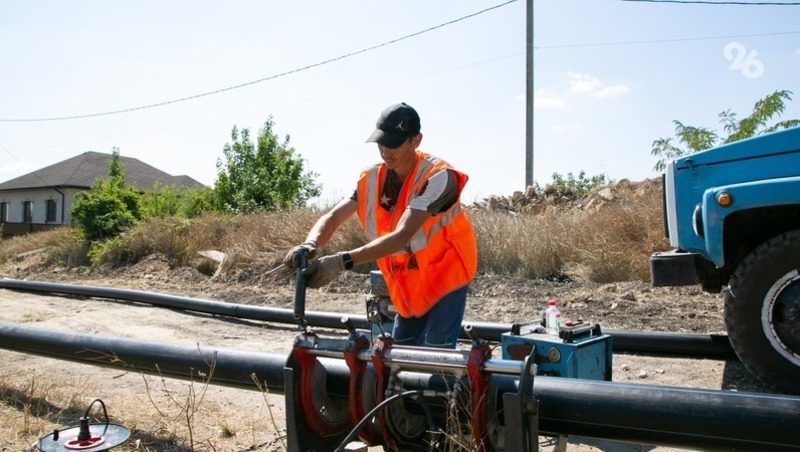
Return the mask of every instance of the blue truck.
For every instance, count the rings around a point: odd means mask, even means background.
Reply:
[[[653,254],[650,259],[651,277],[653,286],[673,286],[699,284],[708,292],[724,292],[725,322],[731,344],[743,364],[766,384],[787,392],[800,394],[800,126],[736,142],[677,159],[668,165],[663,180],[665,226],[672,250]]]

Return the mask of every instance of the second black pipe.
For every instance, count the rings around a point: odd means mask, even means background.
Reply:
[[[132,301],[157,306],[244,319],[291,324],[298,323],[297,312],[291,309],[275,308],[207,300],[136,290],[9,279],[2,278],[0,282],[0,288],[28,291]],[[605,330],[613,339],[613,351],[620,352],[728,359],[737,359],[726,335],[652,332],[624,330]],[[370,325],[365,315],[311,311],[305,312],[303,307],[303,322],[309,326],[331,329],[345,329],[341,321],[343,316],[348,316],[355,328],[368,329]],[[474,335],[487,340],[499,341],[502,334],[512,330],[513,324],[482,322],[465,322],[459,336],[464,339],[470,338],[463,327],[471,324]]]

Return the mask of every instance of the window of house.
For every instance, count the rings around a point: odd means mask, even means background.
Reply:
[[[56,200],[48,199],[46,202],[46,222],[51,223],[56,222]]]
[[[3,223],[8,221],[8,203],[6,202],[0,202],[0,223]]]
[[[23,201],[22,206],[23,210],[22,211],[23,223],[33,223],[33,201]]]

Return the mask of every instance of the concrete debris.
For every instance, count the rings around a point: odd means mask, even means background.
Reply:
[[[513,214],[520,213],[540,214],[553,207],[562,207],[575,208],[581,210],[597,210],[607,205],[619,204],[624,203],[629,199],[637,199],[661,192],[662,182],[660,178],[656,178],[635,182],[625,179],[610,182],[604,186],[597,188],[587,195],[582,196],[571,190],[550,185],[538,191],[535,186],[529,186],[523,191],[516,191],[510,196],[502,196],[494,195],[481,201],[473,203],[470,208],[474,210],[484,210],[505,212]]]
[[[48,246],[21,253],[14,256],[17,261],[21,261],[29,257],[39,255],[44,253],[48,251],[51,247]]]

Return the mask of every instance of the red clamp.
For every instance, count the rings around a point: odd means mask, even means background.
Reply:
[[[393,340],[391,336],[382,336],[375,340],[372,349],[372,354],[371,358],[376,375],[376,387],[375,400],[376,406],[384,401],[390,373],[390,369],[385,364],[383,360],[386,352],[392,348]],[[386,420],[386,410],[379,410],[377,416],[379,427],[383,437],[385,446],[389,451],[398,451],[399,449],[394,439],[391,435]]]
[[[348,430],[350,424],[345,420],[344,422],[334,421],[324,416],[319,407],[314,404],[314,394],[320,391],[315,391],[314,371],[317,360],[316,356],[310,354],[306,348],[299,346],[294,346],[292,353],[292,357],[297,366],[297,380],[299,392],[298,396],[302,409],[302,414],[307,426],[322,437],[330,437],[340,435]]]
[[[474,439],[477,452],[485,452],[491,450],[491,446],[487,440],[488,429],[486,415],[486,401],[488,393],[489,379],[489,375],[482,370],[484,362],[491,357],[491,351],[487,342],[483,341],[475,342],[468,356],[467,367],[467,375],[470,383],[471,393],[470,418],[470,426]]]
[[[358,335],[353,341],[351,347],[344,352],[344,358],[350,372],[348,398],[350,418],[353,425],[357,425],[361,421],[368,411],[364,399],[364,382],[366,374],[367,363],[359,359],[358,355],[360,351],[370,348],[370,343],[366,336]],[[371,446],[379,443],[382,435],[377,431],[371,423],[367,423],[359,432],[359,438]]]

